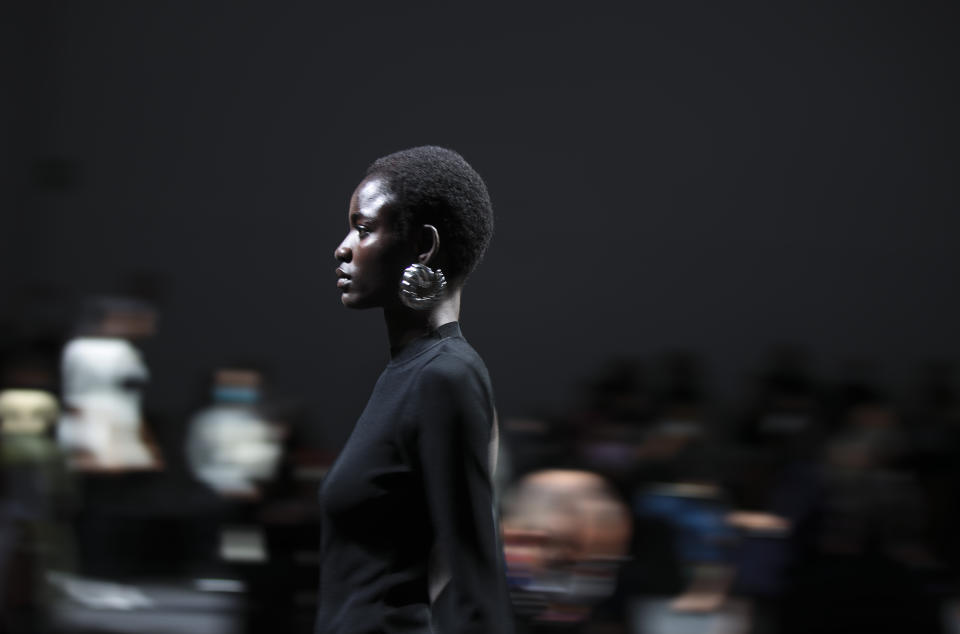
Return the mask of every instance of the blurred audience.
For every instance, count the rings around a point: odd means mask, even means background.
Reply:
[[[960,441],[956,377],[950,364],[931,364],[924,372],[917,396],[902,405],[884,393],[863,363],[851,367],[852,376],[833,383],[817,379],[801,351],[783,347],[775,351],[739,404],[711,402],[694,356],[683,353],[668,355],[646,373],[639,360],[614,360],[585,383],[584,405],[558,417],[506,420],[506,446],[518,486],[530,488],[523,474],[567,473],[549,469],[577,469],[610,484],[606,489],[630,504],[632,530],[625,556],[616,560],[617,582],[611,596],[586,610],[582,605],[578,632],[949,632],[957,629],[958,509]],[[518,531],[514,492],[502,518],[510,563],[547,549],[549,530]],[[542,502],[526,502],[528,511],[562,535],[570,519]],[[512,576],[521,615],[531,611],[530,577]],[[525,568],[514,564],[511,575]]]
[[[911,385],[883,386],[864,363],[850,366],[839,380],[819,377],[801,350],[781,347],[758,369],[738,403],[712,395],[696,354],[676,351],[654,359],[613,358],[584,380],[578,403],[554,403],[551,415],[503,418],[502,456],[495,480],[501,506],[504,555],[520,631],[595,634],[730,632],[781,634],[821,632],[959,632],[960,500],[960,400],[955,362],[927,363]],[[310,632],[313,625],[317,571],[316,487],[334,456],[303,442],[297,430],[308,424],[296,406],[275,399],[262,372],[247,366],[224,366],[213,372],[212,390],[193,403],[193,413],[164,418],[146,414],[151,374],[141,344],[158,329],[157,304],[133,295],[89,298],[71,324],[55,291],[44,289],[20,295],[0,334],[0,632],[106,632],[125,631]],[[162,451],[153,431],[168,441]]]

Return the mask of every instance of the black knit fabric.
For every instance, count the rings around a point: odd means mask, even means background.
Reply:
[[[458,324],[454,321],[396,351],[381,376],[344,449],[326,477],[320,491],[322,516],[320,601],[317,634],[508,634],[513,631],[512,616],[506,590],[494,512],[488,458],[494,415],[493,397],[488,372],[478,355],[462,336]],[[444,583],[442,592],[431,602],[431,587]]]

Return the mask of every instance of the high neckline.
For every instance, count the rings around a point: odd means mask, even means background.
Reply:
[[[396,365],[401,364],[414,358],[438,344],[444,339],[452,337],[463,337],[458,321],[451,321],[397,348],[391,349],[391,358],[388,365]]]

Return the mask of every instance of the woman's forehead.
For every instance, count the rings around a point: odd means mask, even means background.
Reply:
[[[381,210],[389,207],[396,198],[385,179],[375,174],[362,181],[357,187],[351,201],[351,214],[358,213],[369,217],[382,216]]]

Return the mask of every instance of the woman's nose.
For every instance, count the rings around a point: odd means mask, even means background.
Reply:
[[[335,249],[334,256],[337,261],[346,262],[350,260],[352,253],[349,248],[342,244]]]

